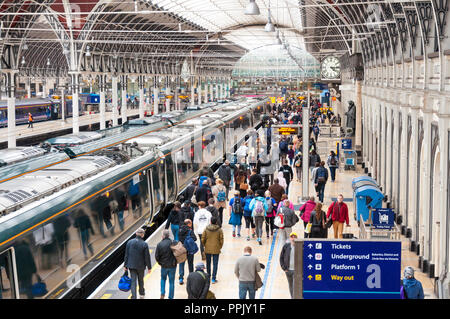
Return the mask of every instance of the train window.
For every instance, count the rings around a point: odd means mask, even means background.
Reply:
[[[8,250],[0,254],[0,299],[17,299],[17,287],[16,283],[17,283],[16,277],[17,275],[15,269],[15,257],[12,249],[8,249]]]

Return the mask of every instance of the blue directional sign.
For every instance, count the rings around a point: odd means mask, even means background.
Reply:
[[[386,229],[390,230],[394,225],[394,213],[393,209],[384,208],[380,208],[378,209],[374,209],[372,212],[372,224],[375,228],[380,229]]]
[[[401,262],[401,241],[351,241],[311,240],[305,239],[303,251],[303,299],[400,299]]]

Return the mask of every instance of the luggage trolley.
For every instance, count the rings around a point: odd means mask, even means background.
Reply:
[[[355,171],[356,169],[356,162],[357,154],[355,150],[344,150],[343,152],[344,170],[350,170],[350,169]]]

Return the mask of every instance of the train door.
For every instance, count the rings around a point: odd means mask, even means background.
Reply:
[[[152,191],[153,205],[154,217],[160,211],[161,211],[164,206],[165,200],[165,180],[164,161],[159,160],[151,167],[152,177]]]
[[[177,193],[177,180],[175,172],[176,172],[176,167],[174,159],[175,156],[171,153],[166,156],[165,164],[166,174],[166,181],[167,189],[166,187],[167,195],[166,202],[175,201]]]
[[[20,298],[17,273],[15,254],[14,248],[10,248],[0,254],[0,299],[18,299]]]
[[[148,194],[149,212],[149,216],[148,220],[150,224],[153,220],[155,210],[154,207],[153,202],[154,204],[153,198],[153,194],[152,189],[153,191],[153,185],[152,170],[151,168],[146,171],[146,177],[148,189]]]

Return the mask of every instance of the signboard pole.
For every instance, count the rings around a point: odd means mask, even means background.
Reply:
[[[294,249],[295,249],[294,253],[295,259],[294,268],[293,299],[303,299],[303,253],[304,241],[302,240],[296,240],[294,244]]]
[[[302,199],[307,199],[309,191],[309,132],[309,118],[310,96],[310,92],[308,87],[307,98],[307,106],[302,108],[302,125],[303,129],[302,138],[303,145],[302,176]]]

